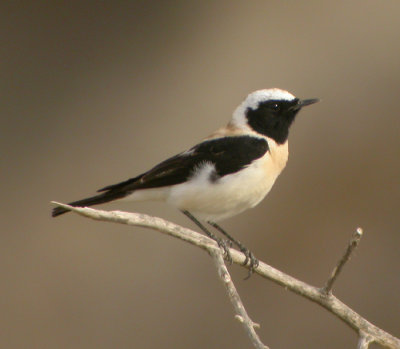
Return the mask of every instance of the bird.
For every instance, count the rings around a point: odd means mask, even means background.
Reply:
[[[144,201],[149,200],[162,201],[172,205],[181,211],[197,225],[223,249],[226,259],[232,262],[229,250],[233,243],[246,255],[243,265],[249,264],[250,275],[258,265],[258,259],[239,241],[226,232],[217,222],[232,217],[259,204],[269,192],[288,161],[288,142],[289,130],[300,110],[319,101],[317,98],[307,99],[299,99],[288,91],[276,88],[252,91],[234,111],[227,125],[217,130],[189,149],[167,159],[149,170],[122,182],[106,186],[98,190],[98,194],[90,197],[69,203],[70,206],[83,207],[96,205],[118,200]],[[53,218],[70,211],[63,207],[55,207],[52,212]],[[229,239],[225,241],[213,234],[206,224],[210,225]]]

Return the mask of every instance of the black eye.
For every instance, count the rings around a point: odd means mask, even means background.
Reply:
[[[270,109],[274,111],[279,111],[280,109],[280,105],[278,103],[274,103],[270,105]]]

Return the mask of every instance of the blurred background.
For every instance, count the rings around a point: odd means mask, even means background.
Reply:
[[[359,248],[335,285],[334,294],[370,321],[396,336],[400,336],[400,289],[399,178],[400,4],[398,0],[361,0],[357,1],[114,1],[82,2],[8,1],[1,4],[0,89],[1,144],[0,327],[0,348],[251,348],[250,342],[234,314],[211,260],[203,251],[151,230],[96,222],[71,214],[55,219],[50,218],[51,200],[66,202],[93,194],[97,188],[127,179],[194,144],[229,120],[233,110],[249,92],[260,88],[281,87],[301,98],[321,97],[322,102],[301,112],[291,131],[289,163],[267,198],[257,207],[221,224],[246,245],[263,261],[313,285],[322,286],[342,253],[353,231],[360,225],[366,231]],[[355,348],[357,335],[327,311],[257,276],[245,281],[245,269],[235,266],[229,267],[251,318],[261,324],[260,338],[272,348]],[[156,215],[188,227],[195,228],[181,213],[161,203],[114,203],[102,208],[136,211]]]

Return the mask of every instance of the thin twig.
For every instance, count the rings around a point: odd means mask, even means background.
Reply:
[[[358,333],[364,333],[372,338],[371,343],[374,342],[386,348],[400,349],[400,340],[369,322],[330,293],[328,296],[318,288],[310,285],[286,274],[260,261],[259,266],[255,268],[254,272],[265,278],[270,280],[279,285],[320,305],[339,318]],[[130,225],[151,228],[190,243],[205,250],[216,247],[216,242],[201,234],[167,221],[160,218],[137,213],[129,213],[117,211],[109,211],[97,210],[89,208],[78,208],[54,202],[52,203],[71,210],[79,214],[96,220],[120,223]],[[242,265],[246,257],[243,253],[233,249],[229,249],[234,264]]]
[[[328,295],[332,290],[333,285],[345,264],[349,261],[351,255],[357,247],[361,239],[363,232],[361,228],[357,228],[357,229],[353,234],[350,240],[346,250],[342,257],[339,261],[336,266],[333,270],[330,276],[325,285],[321,290],[324,294]]]
[[[259,328],[259,324],[254,323],[248,315],[246,310],[242,302],[230,275],[225,264],[221,250],[219,249],[213,249],[210,253],[214,261],[218,274],[226,289],[229,298],[237,314],[235,317],[244,327],[244,328],[255,348],[260,349],[270,349],[262,343],[259,337],[255,331],[255,327]]]

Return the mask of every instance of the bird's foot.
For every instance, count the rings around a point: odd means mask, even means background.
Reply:
[[[254,255],[251,251],[244,247],[241,247],[240,249],[241,251],[245,256],[246,257],[244,262],[243,263],[244,266],[248,265],[249,267],[249,271],[247,277],[244,279],[246,280],[250,278],[254,271],[258,266],[259,265],[259,261]]]
[[[228,241],[217,238],[216,241],[221,249],[223,250],[224,258],[230,265],[234,262],[233,261],[231,255],[229,251],[229,248],[232,247],[232,244]]]
[[[227,239],[225,240],[224,240],[226,245],[230,248],[233,248],[233,242],[231,240]]]

